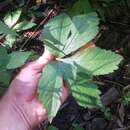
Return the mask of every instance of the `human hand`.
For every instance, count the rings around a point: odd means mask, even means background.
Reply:
[[[35,126],[39,124],[39,123],[47,118],[47,114],[46,110],[42,104],[40,102],[37,97],[37,91],[38,83],[40,78],[41,72],[45,65],[49,62],[55,59],[54,58],[46,49],[44,53],[38,60],[37,60],[26,65],[25,66],[15,78],[10,85],[9,89],[1,100],[0,105],[0,128],[3,130],[29,130],[33,128]],[[61,92],[62,90],[61,102],[64,102],[65,100],[68,96],[68,90],[67,88],[63,86]]]

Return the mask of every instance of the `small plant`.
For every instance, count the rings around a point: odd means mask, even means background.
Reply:
[[[102,21],[105,21],[106,18],[111,18],[113,16],[119,15],[124,11],[125,13],[126,9],[127,11],[129,6],[127,0],[76,0],[76,1],[73,5],[69,10],[70,11],[68,11],[71,16],[74,16],[78,14],[83,14],[88,13],[94,11],[96,11],[99,15]]]
[[[130,91],[128,91],[125,95],[124,93],[123,99],[124,105],[129,105],[130,99]]]
[[[8,12],[4,18],[4,20],[2,21],[0,21],[0,34],[3,33],[4,33],[5,39],[6,39],[4,43],[4,45],[8,45],[11,48],[16,40],[16,39],[21,31],[23,31],[31,28],[35,26],[36,24],[31,22],[24,19],[22,19],[19,21],[20,18],[22,13],[22,8],[21,10],[20,8],[12,12]]]
[[[122,100],[125,106],[128,106],[130,102],[130,93],[129,86],[127,86],[123,91]]]
[[[49,50],[56,58],[56,60],[51,62],[45,66],[39,84],[39,98],[45,106],[48,112],[50,122],[56,114],[61,104],[60,98],[61,88],[63,84],[63,79],[64,82],[69,88],[73,96],[76,100],[79,105],[83,107],[96,108],[104,108],[100,99],[100,95],[101,93],[97,86],[93,81],[93,76],[99,75],[103,75],[111,73],[118,68],[118,64],[122,61],[122,56],[118,55],[111,51],[104,50],[97,47],[90,48],[86,48],[83,50],[79,49],[94,38],[97,34],[99,30],[98,26],[99,22],[99,19],[96,13],[88,13],[88,14],[73,16],[75,17],[71,18],[66,14],[61,14],[55,17],[47,23],[44,28],[42,33],[41,40],[45,43],[45,47],[49,49]]]

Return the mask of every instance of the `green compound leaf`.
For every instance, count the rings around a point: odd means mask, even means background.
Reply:
[[[42,101],[48,112],[49,120],[52,121],[52,120],[55,116],[61,104],[60,99],[60,88],[62,87],[63,83],[63,79],[70,87],[72,94],[75,98],[79,105],[86,107],[92,108],[93,107],[98,108],[102,106],[100,99],[100,92],[97,88],[97,87],[92,81],[90,76],[83,73],[79,73],[77,69],[77,66],[74,65],[76,64],[69,59],[71,58],[66,58],[68,59],[64,59],[61,61],[55,61],[48,64],[47,64],[43,70],[43,71],[39,84],[39,99]]]
[[[60,89],[62,85],[62,79],[64,79],[65,83],[70,87],[72,94],[80,106],[84,107],[95,108],[99,108],[103,107],[102,102],[101,104],[100,96],[101,92],[99,91],[97,87],[92,81],[92,76],[93,74],[97,75],[102,74],[106,74],[118,68],[117,66],[121,60],[123,58],[120,56],[110,51],[103,50],[99,48],[95,47],[97,48],[90,48],[85,50],[81,53],[77,53],[77,54],[73,56],[68,58],[60,59],[62,61],[58,61],[52,62],[45,66],[39,85],[39,91],[40,95],[39,97],[47,109],[50,121],[52,120],[52,119],[56,114],[60,106]],[[111,56],[111,61],[110,59]],[[90,67],[92,66],[93,68]]]
[[[99,20],[96,13],[91,13],[87,14],[81,15],[76,16],[71,19],[67,14],[62,14],[58,16],[55,17],[46,24],[43,30],[43,32],[41,38],[50,51],[52,53],[55,55],[60,57],[61,56],[67,55],[84,45],[95,37],[98,32],[99,27],[98,29]]]
[[[24,64],[29,57],[32,53],[30,52],[12,52],[12,53],[7,56],[9,56],[9,60],[7,65],[6,68],[9,69],[13,69],[23,66],[21,65],[25,65]]]
[[[20,16],[22,12],[22,11],[23,10],[19,9],[13,12],[9,12],[4,18],[4,20],[5,24],[9,26],[10,27],[11,27],[16,24],[16,23],[20,17]]]
[[[61,104],[60,99],[60,89],[62,85],[62,81],[63,79],[70,89],[72,94],[75,98],[79,105],[84,107],[95,108],[99,108],[103,107],[100,98],[101,93],[98,89],[96,85],[92,81],[92,75],[101,75],[110,73],[117,69],[119,64],[122,59],[121,56],[111,51],[107,51],[96,47],[94,48],[89,48],[84,50],[77,53],[72,56],[68,55],[75,51],[84,45],[95,37],[98,31],[98,26],[99,20],[96,13],[90,13],[86,15],[80,15],[76,16],[71,19],[68,15],[64,14],[57,16],[48,22],[48,23],[43,30],[42,36],[42,40],[44,41],[46,48],[48,48],[53,55],[60,57],[59,61],[54,61],[46,65],[43,71],[39,84],[39,97],[45,106],[48,112],[50,122],[56,114]],[[66,56],[67,54],[68,58],[64,58],[61,56]]]
[[[102,75],[112,73],[113,71],[118,69],[118,65],[121,61],[123,59],[122,56],[119,55],[114,53],[115,52],[105,50],[103,49],[97,48],[99,47],[93,47],[95,48],[90,48],[86,49],[82,52],[77,54],[78,55],[73,56],[73,60],[74,60],[77,65],[78,63],[79,69],[80,67],[86,70],[89,74],[96,75]]]

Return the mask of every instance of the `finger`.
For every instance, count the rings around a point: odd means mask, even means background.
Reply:
[[[67,99],[70,94],[68,87],[64,86],[61,88],[61,102],[64,103],[66,99]]]
[[[29,115],[32,115],[33,120],[32,124],[33,122],[33,125],[37,125],[41,122],[47,119],[47,111],[44,106],[41,102],[38,102],[40,101],[35,98],[32,102],[31,101],[30,108],[28,110]],[[32,111],[30,111],[31,108]]]
[[[43,55],[36,61],[38,64],[44,66],[45,65],[50,61],[54,60],[56,58],[51,54],[50,53],[45,47],[45,49]]]
[[[55,57],[45,48],[43,55],[39,57],[40,58],[36,60],[34,66],[31,67],[33,67],[33,71],[34,70],[41,72],[44,66],[55,59]]]
[[[28,80],[29,81],[31,79],[32,75],[37,75],[37,73],[41,72],[44,66],[48,63],[54,59],[54,56],[50,54],[50,53],[46,48],[42,56],[38,57],[40,58],[38,59],[23,66],[23,67],[16,77],[16,78],[21,79],[24,81]],[[40,76],[36,76],[34,77],[38,77]]]
[[[51,61],[55,59],[55,57],[51,54],[50,53],[45,47],[45,49],[43,55],[38,58],[40,59],[37,59],[37,60],[30,63],[25,66],[24,67],[22,70],[22,71],[26,72],[24,71],[29,72],[31,70],[32,71],[36,73],[37,73],[41,72],[44,66]]]
[[[48,63],[53,60],[54,56],[51,55],[48,50],[45,49],[44,54],[38,59],[37,60],[30,63],[23,67],[20,72],[16,77],[15,79],[19,79],[21,81],[25,83],[25,82],[31,84],[31,86],[37,86],[40,76],[40,74],[39,74],[42,70],[44,66]]]

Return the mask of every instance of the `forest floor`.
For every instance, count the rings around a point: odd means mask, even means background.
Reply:
[[[108,119],[100,110],[92,109],[85,109],[79,106],[71,96],[70,96],[62,106],[59,111],[52,123],[55,126],[60,130],[69,130],[71,129],[77,124],[86,130],[130,130],[130,106],[123,97],[124,93],[130,90],[130,14],[128,15],[129,14],[122,16],[117,16],[113,19],[108,19],[104,24],[102,27],[101,36],[100,36],[95,44],[100,47],[102,48],[109,49],[113,51],[115,51],[123,55],[124,59],[120,66],[118,70],[111,74],[103,76],[94,77],[94,81],[99,87],[102,92],[102,93],[101,97],[104,104],[105,105],[109,108],[110,108],[110,116]],[[39,40],[40,32],[40,27],[36,30],[29,30],[25,32],[24,33],[17,41],[15,45],[13,46],[13,50],[17,50],[22,47],[26,50],[33,50],[40,55],[44,52],[44,48],[42,45],[41,41]],[[36,19],[37,23],[43,25],[52,17],[58,14],[58,8],[56,7],[57,10],[50,11],[51,15],[49,13],[46,20],[38,19]],[[40,125],[39,129],[41,129],[45,127],[47,123],[48,122],[44,122]],[[8,10],[9,6],[7,5],[4,9],[0,6],[0,10],[5,11],[3,10]],[[51,10],[51,6],[49,6],[49,10]],[[2,18],[2,14],[1,12],[1,16]],[[25,43],[24,45],[23,47],[23,43]],[[108,112],[105,113],[108,114]]]

